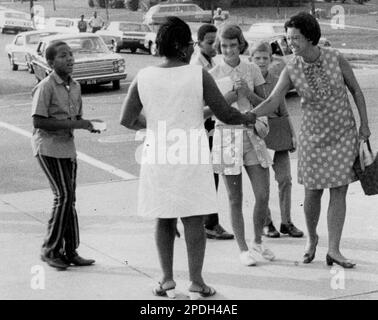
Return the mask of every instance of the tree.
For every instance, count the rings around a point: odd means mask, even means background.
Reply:
[[[139,6],[139,0],[127,0],[126,2],[126,6],[129,10],[133,11],[137,11]]]

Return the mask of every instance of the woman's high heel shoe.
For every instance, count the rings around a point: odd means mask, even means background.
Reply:
[[[335,259],[328,254],[326,256],[326,262],[328,266],[332,266],[334,262],[335,263],[343,267],[344,268],[353,268],[357,265],[356,264],[349,261],[339,261]]]
[[[315,247],[314,251],[311,253],[309,252],[305,252],[305,253],[303,257],[303,262],[304,264],[308,264],[312,262],[315,257],[316,249],[318,243],[319,237],[317,236],[316,240]]]
[[[156,286],[153,290],[153,294],[156,296],[162,296],[162,297],[166,296],[171,299],[174,299],[176,296],[175,289],[176,285],[175,281],[171,280],[164,283],[163,284],[159,282],[157,288]]]
[[[202,298],[206,298],[212,296],[216,294],[216,290],[213,288],[209,286],[202,286],[200,291],[191,291],[189,288],[189,296],[191,300],[198,300]]]

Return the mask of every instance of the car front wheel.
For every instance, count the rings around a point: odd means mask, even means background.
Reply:
[[[115,90],[119,90],[120,88],[120,80],[114,80],[112,83],[113,89]]]
[[[18,69],[18,65],[14,63],[14,62],[11,56],[9,56],[9,60],[12,71],[17,71]]]
[[[33,66],[29,63],[28,62],[27,66],[29,73],[33,74],[34,72]]]
[[[150,43],[149,46],[149,53],[154,56],[158,55],[157,54],[156,44],[152,43]]]

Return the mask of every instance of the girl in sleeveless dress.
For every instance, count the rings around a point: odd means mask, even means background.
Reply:
[[[189,288],[189,294],[191,298],[209,297],[215,294],[215,289],[206,285],[202,277],[202,269],[205,251],[206,238],[204,230],[203,216],[217,211],[216,192],[213,177],[208,140],[204,126],[204,118],[212,112],[225,123],[251,125],[255,122],[255,117],[252,113],[242,114],[237,110],[228,106],[213,79],[201,66],[189,65],[190,59],[193,52],[193,43],[190,29],[186,23],[176,17],[170,17],[159,29],[156,42],[160,55],[166,59],[161,65],[142,69],[137,75],[130,87],[122,108],[121,124],[130,129],[136,130],[147,128],[142,156],[138,198],[138,215],[156,219],[156,227],[155,238],[161,267],[163,274],[161,281],[153,290],[154,295],[174,297],[175,282],[173,278],[173,253],[177,218],[181,218],[184,228],[189,264],[189,273],[191,284]],[[212,109],[204,110],[204,103]],[[142,108],[144,117],[141,115]]]

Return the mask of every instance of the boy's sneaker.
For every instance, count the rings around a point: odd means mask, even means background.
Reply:
[[[253,243],[252,246],[252,250],[253,250],[259,254],[265,259],[271,261],[275,259],[275,256],[273,252],[262,244]]]
[[[280,234],[276,229],[272,222],[271,223],[263,228],[263,234],[268,237],[273,238],[279,238],[280,236]]]
[[[256,261],[250,253],[249,251],[242,251],[240,254],[240,260],[243,265],[248,266],[254,266],[256,265]]]

